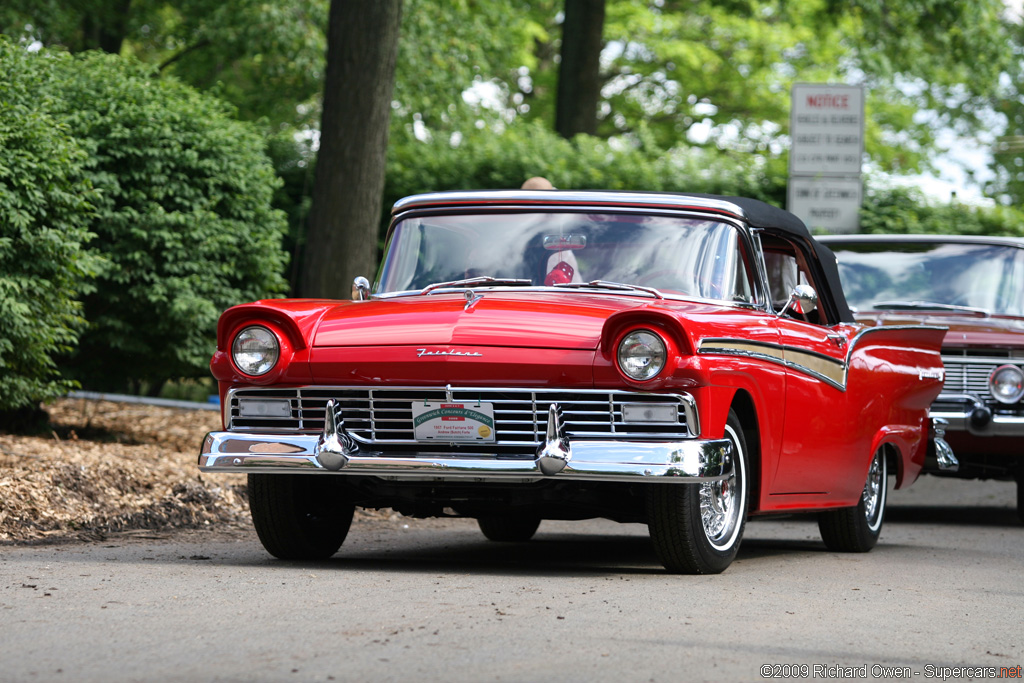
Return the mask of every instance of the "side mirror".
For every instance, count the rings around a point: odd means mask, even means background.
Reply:
[[[779,314],[780,317],[784,315],[791,310],[796,313],[802,315],[806,315],[814,310],[817,304],[817,294],[813,287],[805,284],[801,284],[794,287],[789,299],[783,310]]]
[[[370,297],[370,284],[366,278],[358,275],[353,281],[351,297],[354,300],[359,301],[368,300]]]

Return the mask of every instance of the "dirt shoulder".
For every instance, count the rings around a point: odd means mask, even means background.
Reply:
[[[0,434],[0,544],[97,539],[113,532],[136,530],[200,529],[213,527],[225,530],[249,524],[244,475],[206,475],[197,470],[198,451],[206,432],[220,428],[219,412],[67,398],[48,406],[52,430],[49,435],[32,437]]]

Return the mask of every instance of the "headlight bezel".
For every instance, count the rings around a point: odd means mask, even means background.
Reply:
[[[654,330],[647,328],[635,328],[625,333],[618,342],[615,354],[616,364],[620,372],[628,379],[635,382],[648,382],[658,378],[668,364],[669,345],[663,336]],[[648,353],[643,353],[643,349],[649,349]],[[646,356],[648,361],[642,361]]]
[[[994,369],[989,376],[988,382],[989,392],[996,401],[1006,405],[1012,405],[1018,403],[1024,396],[1024,371],[1019,366],[1011,364],[1004,364]],[[1009,386],[1016,385],[1015,390],[1011,393],[1003,393],[998,388],[1000,375],[1012,375],[1016,377],[1015,381],[1011,379],[1003,384],[1003,386]]]
[[[249,377],[263,377],[275,369],[281,358],[282,344],[277,334],[267,326],[256,324],[251,324],[240,328],[233,338],[231,345],[231,360],[238,371]],[[243,352],[241,345],[257,337],[263,337],[257,341],[264,343],[265,357],[257,363],[239,359]],[[243,338],[248,332],[248,338]]]

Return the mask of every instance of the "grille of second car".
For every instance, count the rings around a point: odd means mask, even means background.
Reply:
[[[987,402],[991,401],[992,397],[989,387],[989,378],[994,370],[1002,365],[1009,363],[1024,367],[1024,354],[1012,354],[1007,351],[994,350],[985,352],[973,351],[955,354],[944,350],[942,357],[945,372],[944,393],[953,394],[972,394]],[[1024,408],[1024,400],[1016,404],[1016,408]],[[1002,408],[1012,407],[999,405]]]

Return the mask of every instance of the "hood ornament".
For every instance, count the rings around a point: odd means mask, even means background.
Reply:
[[[470,310],[477,302],[483,298],[483,294],[478,294],[471,289],[466,289],[463,294],[466,301],[464,308],[464,312]]]

